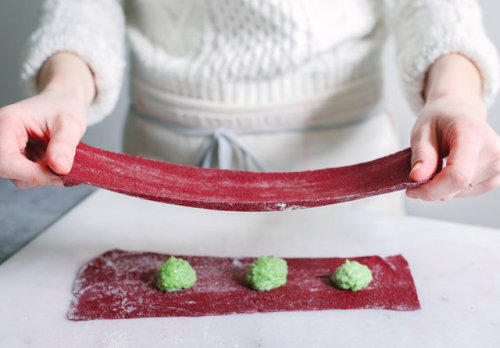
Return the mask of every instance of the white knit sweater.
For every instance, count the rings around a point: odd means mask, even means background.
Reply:
[[[475,62],[482,74],[484,100],[489,105],[497,90],[499,81],[497,57],[494,47],[485,35],[480,12],[475,0],[164,0],[45,0],[40,26],[30,39],[22,76],[33,91],[36,73],[46,59],[58,51],[72,51],[87,61],[95,74],[99,94],[89,112],[89,124],[95,123],[108,114],[116,103],[123,78],[126,55],[125,34],[127,30],[131,49],[132,81],[186,100],[203,100],[220,106],[229,105],[247,106],[284,104],[328,94],[345,86],[365,81],[375,89],[381,89],[381,51],[389,30],[395,34],[399,67],[409,101],[416,111],[422,106],[421,93],[425,74],[430,65],[443,54],[460,52]]]

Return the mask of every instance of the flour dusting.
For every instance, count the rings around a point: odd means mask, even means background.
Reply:
[[[246,270],[255,258],[233,258],[175,255],[188,261],[197,272],[198,279],[195,285],[189,289],[168,293],[156,289],[156,271],[171,255],[146,252],[130,252],[119,250],[111,250],[85,264],[78,273],[73,289],[73,297],[67,317],[72,320],[113,319],[156,317],[222,315],[241,313],[367,308],[377,308],[395,310],[415,310],[420,308],[419,302],[408,265],[401,255],[384,258],[373,256],[348,258],[368,265],[374,273],[374,279],[366,289],[354,293],[336,289],[329,278],[333,270],[344,262],[345,258],[285,258],[288,265],[287,283],[281,287],[267,291],[256,291],[247,286],[245,279]],[[108,341],[118,345],[122,341],[119,335]]]

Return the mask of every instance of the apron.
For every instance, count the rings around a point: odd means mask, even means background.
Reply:
[[[367,161],[399,151],[398,140],[391,117],[382,104],[380,94],[364,88],[367,84],[362,81],[338,91],[304,101],[279,105],[253,106],[226,105],[174,96],[134,81],[131,95],[132,105],[126,122],[123,140],[124,151],[130,154],[178,164],[226,169],[261,171],[300,171],[342,166]],[[404,214],[403,193],[398,192],[341,204],[351,208],[395,214]]]

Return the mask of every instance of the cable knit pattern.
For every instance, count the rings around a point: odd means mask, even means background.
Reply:
[[[396,35],[399,64],[409,100],[417,112],[423,103],[420,95],[426,70],[441,55],[452,52],[460,52],[474,61],[482,72],[485,102],[490,103],[498,89],[498,69],[496,52],[484,34],[479,9],[473,0],[379,0],[149,0],[85,0],[46,0],[41,26],[31,38],[23,78],[32,83],[37,70],[49,56],[59,50],[74,51],[89,63],[96,75],[99,96],[92,108],[89,122],[95,122],[109,113],[117,98],[121,83],[125,53],[123,39],[125,13],[132,54],[132,85],[143,85],[186,100],[203,100],[221,106],[253,106],[286,104],[331,94],[366,80],[365,93],[376,95],[381,88],[381,66],[380,57],[390,22]]]
[[[129,36],[132,48],[132,72],[134,77],[166,92],[183,96],[228,104],[255,105],[282,103],[304,99],[342,87],[352,81],[378,73],[380,69],[379,55],[382,41],[385,36],[379,11],[373,1],[354,1],[240,0],[217,0],[195,1],[191,0],[186,2],[164,1],[128,1]],[[162,23],[164,29],[160,30],[152,23]]]

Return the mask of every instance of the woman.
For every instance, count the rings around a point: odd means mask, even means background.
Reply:
[[[66,174],[70,171],[76,147],[87,126],[97,122],[111,111],[118,97],[125,66],[125,30],[128,34],[131,51],[131,107],[124,136],[125,152],[178,163],[236,169],[287,171],[337,166],[367,160],[386,155],[398,149],[395,133],[382,101],[381,51],[390,28],[396,37],[399,67],[409,101],[418,116],[410,138],[413,152],[411,180],[424,180],[433,175],[440,157],[447,156],[447,167],[426,185],[406,191],[409,197],[427,200],[445,200],[458,196],[478,195],[500,185],[499,138],[487,124],[485,106],[491,103],[498,89],[498,64],[495,49],[485,35],[478,6],[474,0],[317,1],[239,0],[186,1],[162,0],[134,1],[101,0],[97,1],[45,0],[40,27],[31,38],[22,77],[38,95],[0,109],[0,176],[11,179],[20,188],[62,184],[57,174]],[[400,201],[393,195],[389,198],[362,200],[369,209],[396,211],[401,209]]]

